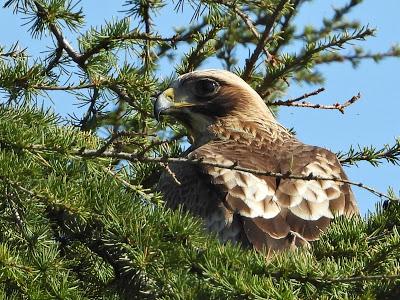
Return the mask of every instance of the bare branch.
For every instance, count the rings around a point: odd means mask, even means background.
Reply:
[[[176,174],[169,168],[168,164],[164,163],[160,163],[160,164],[165,170],[168,174],[174,181],[179,187],[181,184],[181,183],[176,176]]]
[[[313,96],[317,95],[322,92],[325,91],[325,88],[320,88],[310,93],[306,93],[298,97],[293,99],[289,99],[284,101],[281,100],[270,103],[267,104],[269,105],[285,105],[280,103],[283,103],[288,104],[300,101]]]
[[[36,85],[30,87],[34,89],[35,89],[51,91],[63,91],[61,90],[67,91],[95,88],[101,84],[99,83],[96,84],[92,83],[90,84],[83,84],[75,86],[71,85],[63,86],[56,86],[40,85]]]
[[[345,102],[341,104],[337,103],[330,105],[314,104],[309,102],[303,101],[300,103],[296,103],[299,101],[306,98],[316,95],[325,90],[324,88],[321,88],[317,90],[311,93],[305,94],[295,99],[291,99],[283,101],[281,100],[276,101],[268,103],[266,104],[269,106],[282,106],[301,107],[318,109],[335,110],[339,110],[343,115],[345,108],[346,108],[361,98],[360,92]]]
[[[80,157],[87,158],[96,158],[100,157],[127,160],[133,162],[137,161],[155,163],[190,163],[240,171],[258,175],[273,177],[284,179],[311,180],[315,180],[332,181],[344,183],[364,189],[381,198],[384,198],[393,201],[400,201],[397,197],[392,197],[366,185],[360,182],[356,182],[332,176],[333,177],[326,177],[314,175],[312,173],[305,175],[301,174],[292,174],[291,172],[283,173],[267,171],[262,171],[238,166],[237,161],[229,165],[212,162],[205,159],[191,159],[180,157],[181,158],[161,157],[148,157],[140,156],[135,153],[130,153],[111,151],[105,151],[99,154],[99,149],[71,149],[51,148],[41,145],[35,144],[23,147],[0,141],[4,145],[12,148],[23,149],[29,151],[40,151],[66,153]]]

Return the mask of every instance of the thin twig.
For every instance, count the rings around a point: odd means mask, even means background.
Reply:
[[[305,94],[295,99],[291,99],[287,100],[284,101],[280,100],[273,102],[267,103],[268,106],[281,106],[302,107],[318,109],[337,110],[338,110],[342,113],[344,113],[345,108],[346,108],[361,98],[360,92],[345,102],[341,104],[337,103],[330,105],[314,104],[309,102],[303,101],[300,103],[296,103],[301,100],[318,94],[325,90],[322,88],[311,93]]]
[[[96,158],[100,157],[105,158],[111,158],[131,161],[132,162],[138,161],[156,163],[190,163],[226,169],[228,169],[245,172],[257,175],[273,177],[284,179],[291,179],[304,180],[308,181],[313,180],[332,181],[344,183],[364,189],[381,198],[387,199],[391,201],[399,201],[398,197],[392,197],[364,184],[360,182],[355,182],[333,176],[331,177],[318,176],[311,173],[307,174],[293,174],[290,172],[283,173],[257,170],[238,166],[237,162],[230,164],[221,164],[209,161],[205,159],[192,159],[180,157],[181,158],[161,157],[147,157],[139,156],[135,153],[131,153],[110,151],[105,151],[99,155],[98,149],[70,149],[72,150],[57,148],[55,147],[51,148],[41,145],[36,144],[25,147],[4,143],[4,145],[11,147],[28,150],[29,151],[45,151],[66,153],[86,158]]]
[[[41,85],[37,85],[31,86],[31,88],[36,89],[44,90],[55,91],[65,90],[67,91],[85,89],[94,88],[100,85],[99,83],[96,84],[92,83],[90,84],[84,84],[73,86],[74,85],[60,86],[53,86]]]
[[[258,40],[260,39],[260,34],[257,29],[254,25],[253,22],[249,16],[241,10],[238,6],[233,3],[222,1],[222,4],[233,10],[243,21],[255,38]],[[264,45],[263,50],[267,57],[267,61],[268,61],[273,57],[265,46]]]
[[[48,75],[54,67],[58,64],[59,64],[60,60],[62,57],[62,55],[64,48],[61,44],[58,43],[58,45],[55,51],[54,56],[49,62],[45,70],[44,71],[45,74]]]
[[[267,104],[269,105],[273,105],[275,104],[278,105],[282,105],[278,103],[291,103],[300,101],[313,96],[317,95],[322,92],[325,91],[325,88],[320,88],[316,90],[309,93],[306,93],[296,98],[292,99],[284,100],[286,101],[279,100],[272,103]],[[276,104],[277,103],[279,104]]]
[[[158,146],[160,146],[164,144],[169,144],[174,142],[177,141],[185,136],[185,134],[183,133],[175,135],[172,139],[166,140],[154,140],[139,153],[138,156],[143,156],[147,153],[152,149]]]
[[[102,168],[106,173],[110,175],[114,178],[120,182],[127,188],[130,190],[139,194],[143,197],[148,201],[152,202],[152,194],[150,193],[145,193],[150,191],[150,189],[142,189],[140,188],[142,187],[133,185],[126,180],[122,178],[119,174],[105,167],[102,167]]]
[[[316,279],[319,281],[323,281],[322,282],[334,284],[335,283],[345,283],[360,282],[365,281],[386,280],[396,280],[400,279],[400,274],[382,274],[378,275],[374,275],[356,276],[344,278],[320,279]]]
[[[99,90],[97,87],[93,89],[93,95],[92,95],[90,100],[90,104],[85,114],[81,120],[79,121],[80,129],[80,130],[85,131],[90,129],[90,126],[87,125],[91,122],[89,122],[91,119],[91,117],[95,117],[96,113],[96,104],[99,97],[100,95]]]
[[[259,57],[265,46],[265,44],[268,40],[270,36],[270,33],[276,20],[277,19],[288,0],[281,0],[275,9],[273,13],[266,24],[265,27],[264,31],[255,49],[249,59],[246,60],[246,62],[244,70],[242,75],[242,79],[246,81],[248,80]]]
[[[165,170],[170,177],[171,175],[171,177],[178,186],[179,186],[183,185],[181,183],[176,176],[176,174],[172,171],[168,165],[169,164],[164,163],[160,163],[160,164]]]
[[[151,135],[142,133],[126,131],[117,131],[119,132],[114,132],[111,136],[105,143],[102,147],[97,150],[99,155],[104,152],[117,140],[122,137],[155,137],[155,135]]]

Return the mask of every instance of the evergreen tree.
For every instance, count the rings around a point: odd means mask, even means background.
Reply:
[[[28,18],[26,23],[33,38],[51,37],[50,51],[39,57],[29,56],[29,49],[20,49],[17,44],[0,47],[0,88],[2,99],[0,110],[0,287],[1,299],[309,299],[397,299],[400,295],[400,233],[400,207],[397,196],[390,190],[387,194],[376,191],[360,183],[351,183],[385,199],[368,218],[338,219],[312,248],[279,254],[267,259],[262,254],[229,244],[223,245],[212,235],[204,233],[200,221],[180,211],[170,211],[163,206],[162,196],[152,190],[161,171],[168,170],[167,163],[179,156],[185,143],[185,130],[177,124],[164,121],[157,123],[152,116],[152,98],[169,84],[171,78],[161,78],[160,62],[170,58],[177,75],[196,69],[209,59],[214,59],[227,69],[237,73],[254,87],[272,109],[281,105],[343,110],[357,100],[358,95],[343,103],[330,106],[313,105],[303,100],[322,91],[318,90],[298,98],[284,101],[277,99],[288,89],[288,82],[322,84],[325,77],[316,68],[321,64],[350,61],[355,65],[365,59],[381,59],[400,56],[400,49],[394,47],[383,53],[365,53],[362,47],[353,47],[354,55],[343,55],[332,50],[343,48],[355,40],[365,40],[375,32],[355,21],[347,21],[347,14],[361,4],[362,0],[350,0],[319,28],[308,27],[295,30],[295,16],[301,11],[306,0],[227,1],[178,1],[173,4],[160,0],[127,0],[120,17],[83,33],[84,14],[79,4],[68,0],[7,0],[3,9],[12,9],[17,17]],[[340,155],[341,163],[349,165],[365,161],[377,166],[384,160],[394,164],[399,164],[400,141],[380,149],[369,147],[358,150],[352,149]],[[87,109],[82,116],[71,115],[67,123],[55,114],[36,105],[45,97],[57,97],[52,91],[67,93],[68,98]],[[193,10],[192,22],[171,36],[157,34],[157,15],[167,9],[175,9],[176,16]],[[284,51],[296,43],[302,43],[302,50],[295,55]],[[244,60],[236,54],[242,46],[250,48],[250,55]]]

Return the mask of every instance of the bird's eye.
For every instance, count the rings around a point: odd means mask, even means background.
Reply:
[[[217,93],[219,89],[219,85],[215,80],[209,79],[203,79],[195,82],[194,88],[194,92],[196,96],[203,97],[207,97],[212,96]]]

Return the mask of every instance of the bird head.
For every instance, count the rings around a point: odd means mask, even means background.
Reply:
[[[154,104],[154,115],[158,121],[162,115],[170,115],[185,125],[194,136],[203,134],[209,131],[210,126],[214,125],[223,120],[229,120],[229,122],[244,121],[261,123],[275,120],[269,109],[259,95],[246,82],[236,75],[230,72],[223,70],[216,70],[212,69],[192,72],[182,75],[171,84],[169,88],[160,94]]]

